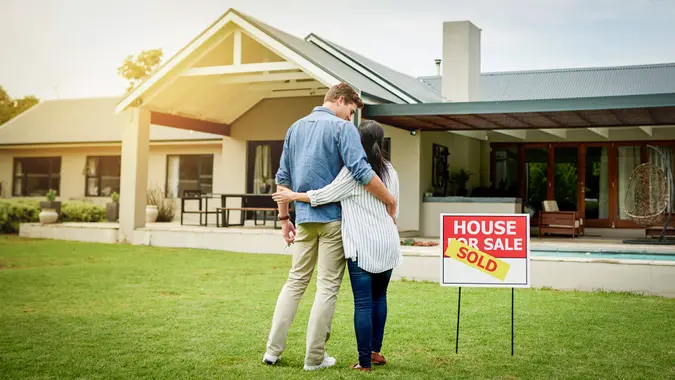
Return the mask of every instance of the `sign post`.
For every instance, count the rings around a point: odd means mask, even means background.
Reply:
[[[458,286],[458,310],[456,340],[456,354],[458,350],[462,287],[478,287],[511,288],[511,299],[512,303],[511,314],[511,354],[514,355],[514,298],[515,288],[527,288],[531,287],[530,276],[530,214],[441,214],[441,236],[442,240],[441,269],[441,286]]]

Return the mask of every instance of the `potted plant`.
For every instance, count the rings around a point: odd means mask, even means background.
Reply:
[[[117,222],[119,218],[119,200],[120,196],[117,192],[113,192],[111,196],[112,202],[106,204],[106,214],[108,222]]]
[[[425,198],[433,197],[435,189],[431,186],[429,186],[427,190],[424,194]]]
[[[40,202],[41,211],[39,215],[39,219],[41,224],[51,224],[56,222],[61,209],[61,202],[56,202],[56,190],[51,189],[46,193],[47,201],[45,202]]]
[[[146,200],[146,223],[153,223],[157,221],[158,213],[159,215],[158,203],[161,197],[161,189],[152,188],[148,190]]]
[[[457,190],[456,191],[458,196],[464,197],[468,194],[467,184],[473,174],[467,170],[461,169],[454,172],[452,176],[453,181],[456,185]]]

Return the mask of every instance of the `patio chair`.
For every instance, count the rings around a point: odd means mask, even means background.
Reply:
[[[545,234],[566,235],[570,235],[573,237],[584,235],[584,227],[583,220],[577,211],[560,211],[557,202],[554,200],[547,200],[542,202],[542,206],[543,210],[539,212],[539,237],[541,237]]]
[[[184,190],[181,199],[181,216],[180,221],[181,225],[184,225],[184,214],[199,214],[199,226],[208,226],[208,214],[216,214],[216,211],[208,211],[208,201],[205,195],[199,190]],[[196,201],[198,204],[198,209],[186,211],[186,201]]]

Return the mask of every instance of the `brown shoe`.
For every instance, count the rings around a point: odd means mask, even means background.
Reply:
[[[357,363],[352,366],[349,368],[356,370],[358,370],[362,372],[370,372],[373,370],[370,368],[365,368],[361,367],[359,363]]]
[[[372,353],[371,358],[372,363],[376,365],[383,365],[387,363],[386,359],[379,353]]]

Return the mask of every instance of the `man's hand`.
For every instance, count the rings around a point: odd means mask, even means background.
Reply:
[[[296,235],[296,230],[294,225],[289,220],[285,220],[281,222],[282,235],[287,245],[289,245],[293,243]]]

